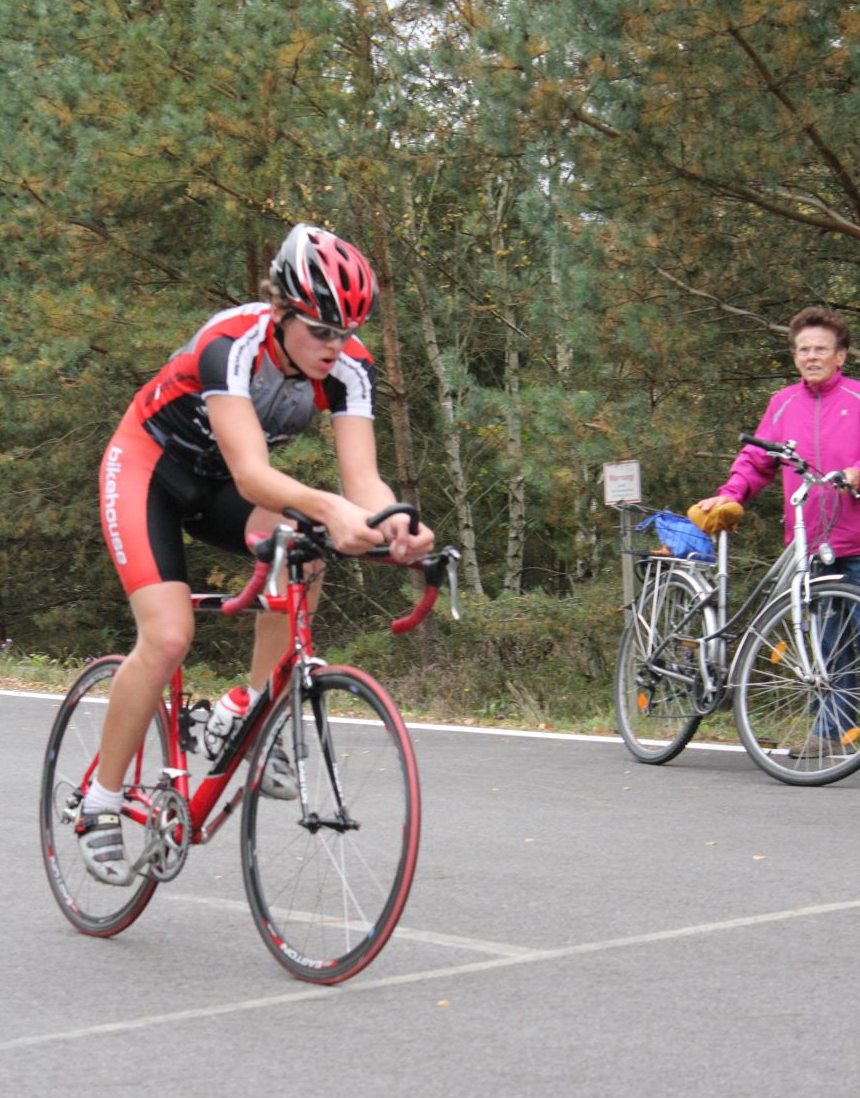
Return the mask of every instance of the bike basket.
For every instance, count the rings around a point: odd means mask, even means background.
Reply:
[[[638,532],[642,532],[653,525],[663,545],[673,557],[710,562],[714,562],[716,558],[713,544],[708,536],[687,518],[665,510],[656,512],[640,522],[634,529]]]

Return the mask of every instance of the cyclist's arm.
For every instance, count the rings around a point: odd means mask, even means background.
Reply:
[[[371,513],[376,513],[397,500],[393,493],[378,472],[375,436],[372,420],[358,416],[340,415],[333,418],[335,443],[341,481],[346,498]],[[394,515],[380,527],[384,540],[392,546],[392,556],[404,561],[416,559],[431,551],[434,539],[432,531],[421,523],[417,534],[410,534],[408,516]]]
[[[310,487],[271,466],[265,437],[250,398],[236,396],[214,395],[206,398],[210,424],[224,460],[240,494],[250,502],[278,515],[287,507],[294,508],[326,525],[337,548],[344,552],[361,553],[382,542],[385,535],[366,526],[367,511],[352,504],[335,494]]]

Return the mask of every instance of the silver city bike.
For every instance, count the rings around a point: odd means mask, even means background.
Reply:
[[[642,586],[630,605],[617,659],[614,693],[618,729],[631,753],[642,762],[660,764],[675,758],[693,737],[704,718],[733,706],[734,724],[751,759],[770,776],[791,785],[814,786],[838,781],[860,768],[860,718],[857,699],[860,686],[860,588],[835,574],[815,574],[818,562],[831,566],[835,557],[824,539],[815,555],[810,557],[803,507],[814,487],[820,488],[832,522],[847,484],[841,470],[822,475],[797,453],[795,443],[772,442],[741,434],[741,441],[757,446],[798,473],[802,481],[790,499],[794,510],[794,537],[736,612],[730,613],[729,536],[724,530],[716,537],[716,561],[710,563],[653,553],[642,554],[634,566]]]

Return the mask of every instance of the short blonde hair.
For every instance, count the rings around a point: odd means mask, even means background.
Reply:
[[[267,278],[262,280],[259,285],[259,290],[262,300],[266,300],[272,305],[279,309],[284,310],[292,314],[294,310],[292,303],[272,280]]]

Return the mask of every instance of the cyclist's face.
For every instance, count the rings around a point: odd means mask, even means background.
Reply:
[[[322,380],[334,366],[349,336],[334,329],[304,323],[296,317],[292,317],[282,322],[284,349],[291,360],[311,379]]]
[[[811,385],[819,385],[831,378],[845,363],[847,351],[837,348],[836,334],[828,328],[820,327],[802,328],[796,337],[793,352],[796,367],[804,380]]]

